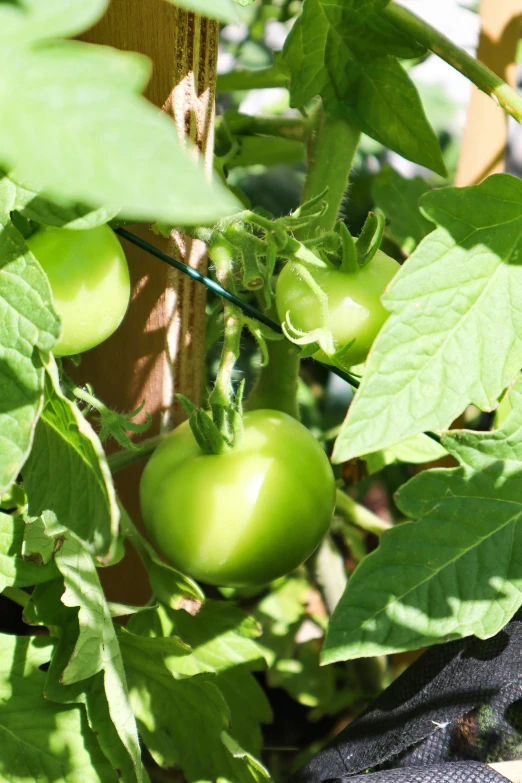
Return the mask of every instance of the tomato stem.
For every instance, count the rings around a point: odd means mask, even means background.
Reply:
[[[300,360],[299,356],[300,352],[298,347],[286,340],[270,340],[266,342],[268,354],[268,363],[266,367],[262,367],[256,382],[245,404],[247,410],[267,409],[278,410],[299,419],[299,408],[297,399],[298,383],[298,375]]]
[[[289,78],[286,72],[276,65],[265,68],[257,69],[241,69],[233,70],[227,73],[218,75],[217,80],[217,92],[229,92],[239,90],[247,90],[280,87],[287,87]]]
[[[365,507],[355,501],[348,495],[341,490],[337,490],[336,497],[336,510],[345,520],[358,527],[377,536],[381,535],[392,527],[390,523],[384,520]]]
[[[501,78],[487,67],[459,47],[430,25],[405,8],[394,3],[391,3],[381,11],[395,25],[410,34],[413,39],[422,44],[431,51],[465,76],[478,88],[487,94],[509,114],[515,118],[518,122],[522,122],[522,96]]]
[[[14,587],[7,587],[0,593],[5,597],[24,608],[26,607],[28,603],[30,598],[29,594],[20,588]]]
[[[143,441],[134,449],[124,449],[107,456],[107,461],[112,474],[114,474],[134,463],[146,458],[151,455],[164,439],[167,435],[158,435]]]
[[[290,117],[268,116],[262,117],[252,116],[235,112],[227,112],[222,121],[226,122],[227,129],[233,134],[270,136],[298,141],[306,143],[314,126],[313,117]]]
[[[305,228],[295,234],[300,240],[312,237],[317,231],[330,231],[334,229],[341,204],[348,185],[349,176],[361,134],[360,130],[344,118],[336,119],[329,118],[321,104],[315,113],[315,131],[311,134],[308,149],[308,168],[302,198],[303,203],[312,199],[327,188],[328,192],[326,197],[328,207],[322,216]]]
[[[214,422],[227,445],[232,447],[236,439],[241,433],[240,418],[233,386],[233,376],[234,368],[240,354],[240,341],[244,322],[242,312],[237,306],[225,300],[224,305],[224,340],[220,362],[213,390],[209,396],[209,402]],[[232,274],[234,261],[231,248],[228,242],[220,242],[218,237],[213,244],[211,256],[216,268],[216,276],[219,283],[230,290],[234,290],[234,286]]]

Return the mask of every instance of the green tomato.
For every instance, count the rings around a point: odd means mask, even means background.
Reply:
[[[130,297],[130,286],[129,271],[122,247],[113,231],[106,224],[98,227],[81,231],[50,227],[40,229],[27,240],[27,245],[46,273],[51,286],[55,308],[62,321],[61,335],[53,350],[57,357],[84,352],[103,342],[117,329],[126,312]]]
[[[380,298],[385,288],[400,268],[399,263],[381,251],[377,251],[376,255],[370,262],[353,274],[349,274],[338,269],[306,267],[327,298],[331,329],[335,351],[341,351],[354,339],[353,345],[342,355],[342,363],[348,367],[364,362],[375,338],[389,315],[381,303]],[[291,262],[284,267],[277,280],[276,293],[276,302],[279,319],[284,321],[288,312],[291,324],[300,330],[307,332],[320,328],[322,324],[320,303],[301,273],[299,264]],[[332,363],[323,351],[318,351],[314,356],[321,361]]]
[[[335,480],[327,457],[319,444],[305,427],[287,414],[270,410],[257,410],[244,415],[244,438],[231,451],[218,455],[204,454],[199,448],[187,421],[175,429],[153,454],[145,469],[140,486],[141,509],[146,528],[157,547],[176,568],[202,582],[221,586],[242,587],[265,584],[293,570],[311,555],[329,528],[335,504]]]

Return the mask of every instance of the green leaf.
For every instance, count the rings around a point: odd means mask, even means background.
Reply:
[[[130,662],[127,667],[133,709],[137,719],[143,741],[157,763],[164,768],[180,766],[188,783],[215,780],[225,783],[251,783],[268,779],[268,774],[249,754],[232,752],[227,740],[227,732],[230,727],[230,715],[226,702],[210,674],[183,680],[177,680],[169,674],[166,659],[163,676],[153,672],[150,665],[144,669],[136,669]]]
[[[154,220],[186,224],[211,222],[237,209],[237,202],[220,183],[210,186],[201,167],[196,165],[181,145],[172,119],[152,106],[140,94],[150,77],[150,64],[144,57],[78,41],[56,41],[57,36],[79,33],[99,16],[106,5],[98,0],[47,0],[44,10],[35,0],[28,0],[21,15],[18,7],[2,6],[6,27],[13,34],[0,37],[0,97],[4,119],[0,128],[2,162],[11,177],[22,187],[41,193],[52,200],[75,202],[120,211],[127,218],[143,221]],[[31,40],[51,37],[53,41],[30,47]],[[27,106],[31,106],[31,122],[27,123]]]
[[[155,610],[132,617],[127,628],[136,633],[122,632],[120,637],[134,711],[138,720],[142,738],[158,764],[164,767],[180,766],[189,782],[213,779],[241,783],[265,779],[266,772],[247,751],[259,752],[261,747],[260,721],[270,721],[271,713],[263,691],[253,678],[250,669],[261,657],[259,649],[251,637],[259,633],[258,625],[237,609],[222,602],[209,602],[194,616],[182,611],[173,611],[160,606]],[[194,737],[205,738],[205,742],[195,743]],[[181,633],[182,642],[171,633]],[[227,734],[231,726],[234,739]]]
[[[29,499],[29,513],[36,517],[47,511],[52,511],[56,519],[52,533],[70,529],[84,542],[93,554],[111,556],[111,547],[115,545],[119,516],[112,479],[104,451],[95,432],[76,406],[61,393],[55,364],[47,366],[45,403],[35,434],[31,454],[23,470],[24,483]]]
[[[319,653],[320,647],[317,640],[313,639],[296,646],[295,657],[291,658],[279,658],[269,672],[268,680],[270,687],[283,688],[299,703],[307,707],[317,707],[328,704],[335,695],[335,680],[336,674],[333,668],[319,667]]]
[[[119,639],[127,673],[134,671],[137,678],[143,678],[146,673],[148,680],[155,680],[166,688],[177,689],[182,693],[191,693],[190,685],[178,686],[171,683],[170,679],[183,680],[196,674],[216,672],[211,664],[206,665],[199,661],[190,648],[176,637],[165,637],[160,636],[149,638],[122,631]],[[271,719],[271,710],[263,690],[252,676],[250,668],[245,665],[236,665],[225,671],[219,671],[219,675],[210,679],[198,676],[195,682],[200,683],[211,682],[210,690],[204,687],[201,692],[211,705],[215,702],[215,687],[219,690],[226,704],[226,714],[230,713],[230,719],[236,740],[251,753],[260,754],[262,741],[260,726],[260,722],[268,723]],[[168,754],[165,750],[160,751],[157,742],[152,739],[147,743],[151,749],[156,747],[162,758],[166,758]],[[220,754],[222,754],[221,741],[217,733],[216,742]],[[180,745],[174,736],[176,747]],[[228,720],[223,726],[228,729]],[[213,716],[211,723],[215,722],[216,716]],[[146,627],[141,623],[141,630]],[[154,616],[148,619],[154,621]]]
[[[443,438],[443,445],[460,463],[460,468],[425,471],[402,487],[396,495],[397,506],[405,515],[419,518],[418,522],[400,524],[382,536],[379,548],[362,562],[349,581],[346,591],[332,617],[323,654],[323,663],[408,650],[469,635],[487,638],[500,631],[522,604],[522,498],[520,492],[522,476],[522,384],[519,380],[514,400],[514,409],[501,430],[483,433],[452,431]]]
[[[275,589],[270,591],[259,603],[257,609],[257,614],[263,626],[262,645],[266,641],[265,636],[268,623],[272,633],[278,637],[288,636],[290,627],[302,620],[306,613],[307,593],[309,589],[309,584],[305,579],[288,578]]]
[[[430,169],[443,176],[447,175],[446,169],[437,138],[425,114],[422,103],[416,88],[405,70],[395,57],[388,56],[360,63],[356,89],[350,88],[350,103],[343,107],[342,114],[370,137],[409,160],[413,161]]]
[[[0,226],[0,495],[7,490],[14,482],[29,453],[37,420],[43,403],[44,375],[39,349],[46,352],[52,348],[59,333],[59,320],[53,309],[51,291],[47,280],[39,265],[28,251],[20,234],[10,225]]]
[[[227,23],[237,23],[240,21],[239,16],[232,0],[176,0],[175,5],[205,16]],[[246,5],[250,3],[240,2],[239,5]],[[167,0],[170,2],[174,2],[174,0]]]
[[[21,587],[32,586],[56,577],[57,571],[54,564],[50,562],[50,558],[44,561],[42,557],[36,558],[23,552],[24,534],[32,525],[26,526],[22,517],[14,517],[0,512],[0,593],[5,587],[12,586]]]
[[[61,545],[61,539],[47,534],[48,531],[45,520],[48,514],[44,514],[42,517],[34,519],[29,518],[24,521],[26,522],[23,532],[23,539],[22,554],[25,560],[39,564],[48,564],[53,558],[55,550]],[[53,576],[59,576],[56,572]]]
[[[30,622],[42,622],[52,629],[58,626],[60,636],[49,668],[45,692],[48,699],[62,703],[85,703],[89,723],[98,736],[101,748],[114,767],[122,772],[123,780],[138,783],[144,779],[136,725],[132,711],[118,639],[93,559],[78,540],[68,533],[61,548],[55,555],[55,562],[65,581],[49,583],[34,593],[26,615]]]
[[[260,641],[269,662],[269,669],[266,676],[269,686],[283,688],[299,703],[309,707],[326,706],[334,696],[335,673],[333,669],[319,669],[320,640],[324,632],[312,621],[306,607],[310,586],[304,579],[288,578],[277,588],[264,597],[257,606],[256,615],[264,627]]]
[[[263,669],[263,654],[255,639],[262,633],[258,623],[238,609],[222,601],[208,601],[193,615],[183,610],[174,611],[161,606],[152,612],[144,613],[134,617],[129,622],[129,629],[142,635],[155,636],[159,634],[166,637],[176,635],[191,647],[192,655],[177,662],[177,672],[189,676],[202,672],[221,672],[245,663],[259,663]]]
[[[419,207],[419,200],[423,195],[431,190],[430,186],[421,176],[409,179],[404,177],[387,164],[376,177],[373,182],[372,191],[376,204],[387,216],[389,223],[388,229],[390,237],[409,255],[425,236],[433,230],[433,225],[422,213]]]
[[[243,748],[256,755],[260,755],[262,739],[259,723],[269,723],[272,718],[270,706],[262,689],[252,675],[252,670],[265,668],[263,649],[255,642],[261,631],[258,622],[224,601],[207,601],[195,615],[184,611],[171,611],[161,606],[155,610],[130,619],[129,629],[146,636],[159,638],[165,644],[171,643],[175,633],[187,647],[191,654],[177,659],[171,669],[173,676],[192,676],[200,673],[211,672],[217,675],[213,680],[223,695],[231,715],[234,736]]]
[[[384,304],[391,313],[372,348],[363,379],[337,441],[333,460],[340,461],[388,447],[418,432],[446,429],[471,402],[482,410],[493,410],[501,394],[522,366],[522,322],[518,303],[522,295],[522,182],[513,176],[500,174],[489,177],[482,185],[465,188],[443,188],[424,195],[421,203],[423,212],[441,227],[424,239],[393,280],[383,298]]]
[[[447,173],[436,136],[425,115],[417,90],[396,58],[418,57],[424,50],[379,13],[386,4],[386,0],[367,2],[351,0],[304,0],[302,13],[286,40],[284,56],[291,72],[291,98],[293,107],[303,106],[320,94],[329,115],[346,117],[368,135],[402,155],[443,175]]]
[[[0,634],[0,741],[2,749],[0,756],[0,778],[11,783],[20,783],[37,779],[41,783],[55,783],[60,780],[69,783],[116,783],[118,777],[99,749],[96,739],[88,726],[83,707],[67,707],[53,704],[44,697],[43,690],[46,675],[38,668],[49,661],[52,650],[49,640],[41,637],[34,638]]]
[[[85,0],[81,2],[74,0],[46,0],[45,4],[37,0],[15,0],[15,2],[5,2],[0,5],[0,45],[18,45],[46,39],[77,35],[95,23],[104,13],[108,5],[108,0]]]
[[[447,452],[445,448],[435,440],[423,434],[413,436],[382,451],[375,452],[362,456],[367,464],[368,470],[371,475],[381,470],[386,466],[398,462],[402,462],[410,464],[423,464],[435,461],[447,456]]]
[[[42,224],[79,230],[83,230],[107,223],[117,214],[117,210],[109,210],[102,208],[94,210],[87,206],[76,204],[60,204],[51,201],[34,191],[20,187],[0,171],[0,220],[6,223],[11,212],[18,211],[27,219],[35,221]]]

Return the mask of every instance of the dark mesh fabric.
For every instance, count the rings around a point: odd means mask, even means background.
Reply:
[[[504,778],[483,764],[472,762],[459,762],[451,764],[442,765],[420,769],[416,768],[396,769],[391,771],[345,777],[341,779],[343,783],[451,783],[490,783],[507,782]]]
[[[500,783],[506,779],[487,767],[486,763],[522,759],[522,617],[520,613],[501,633],[486,641],[470,638],[434,647],[424,654],[376,700],[373,705],[341,733],[332,745],[323,750],[292,778],[292,783],[321,783],[334,780],[362,783],[447,783],[451,781],[472,781],[478,783]]]

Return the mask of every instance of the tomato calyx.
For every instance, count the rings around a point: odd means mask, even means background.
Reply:
[[[372,261],[380,247],[383,238],[386,221],[385,216],[379,212],[375,212],[368,215],[360,234],[355,243],[356,247],[358,263],[360,268]]]
[[[321,219],[328,207],[325,197],[327,189],[301,206],[289,215],[275,218],[264,210],[246,210],[221,220],[212,228],[187,229],[191,236],[204,242],[207,246],[209,257],[217,269],[232,259],[230,284],[239,292],[256,293],[262,297],[266,308],[270,309],[274,293],[272,287],[273,277],[278,260],[289,260],[296,257],[312,265],[323,263],[311,249],[319,245],[323,253],[335,252],[339,246],[339,237],[333,232],[301,242],[294,237],[295,232],[311,225]]]
[[[335,253],[325,252],[330,238],[326,235],[316,238],[317,256],[309,245],[305,248],[306,254],[295,255],[280,273],[277,285],[277,304],[283,332],[288,339],[301,348],[301,357],[314,356],[343,370],[364,361],[372,341],[387,316],[380,302],[380,296],[393,272],[387,278],[389,263],[383,263],[383,258],[395,263],[379,250],[385,226],[384,215],[370,212],[358,239],[354,239],[343,222],[337,224],[336,233],[339,250]],[[311,264],[310,255],[315,257]]]
[[[242,402],[244,383],[243,381],[239,387],[234,400],[227,405],[222,407],[218,412],[205,410],[196,406],[182,394],[175,395],[182,405],[188,415],[190,428],[199,447],[203,453],[217,455],[226,453],[241,442],[243,433],[243,426],[242,419],[243,415]],[[226,417],[226,431],[215,422],[216,413],[221,418]]]

